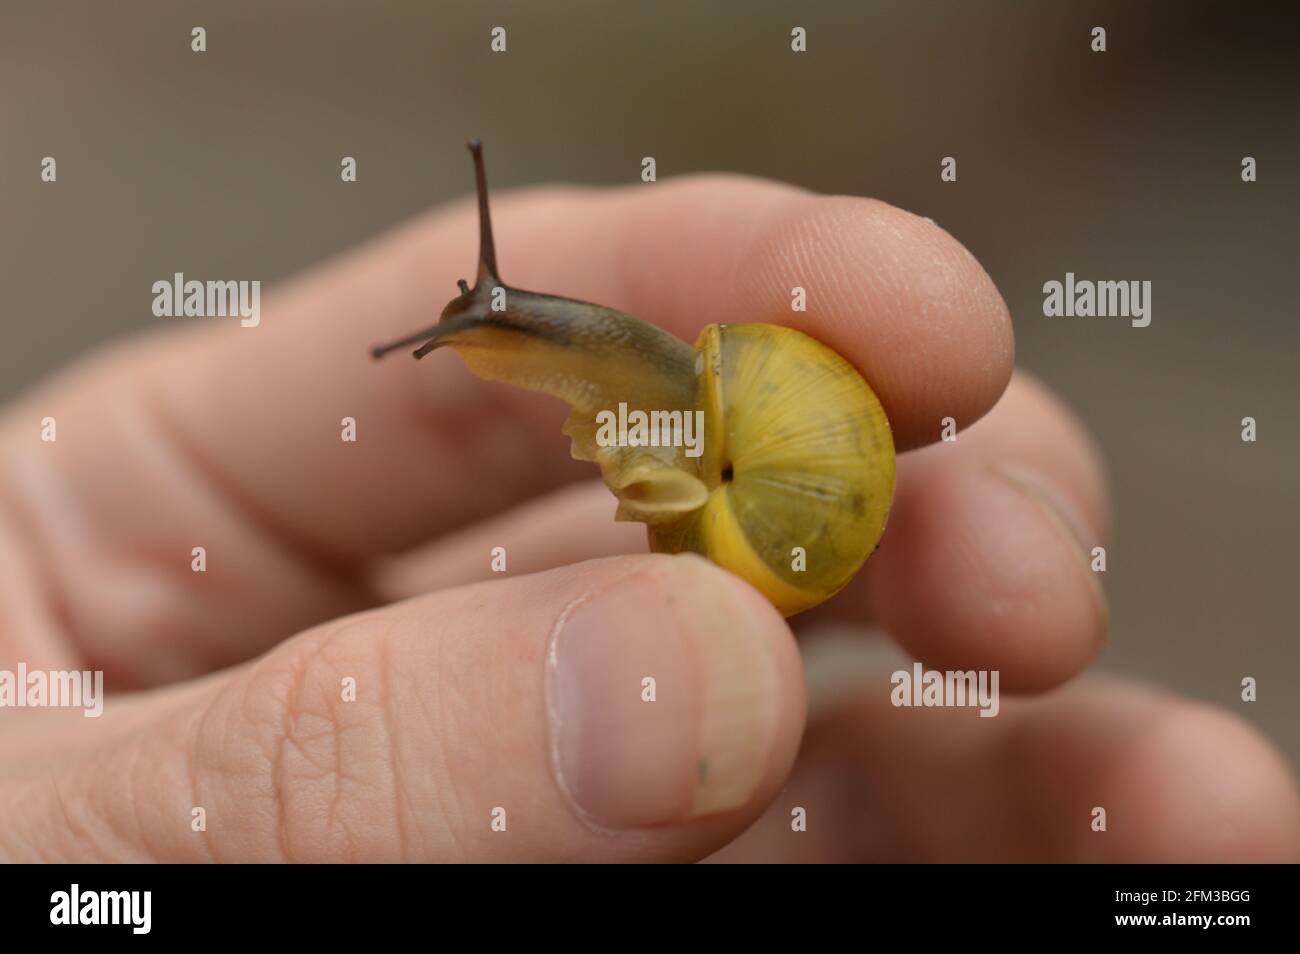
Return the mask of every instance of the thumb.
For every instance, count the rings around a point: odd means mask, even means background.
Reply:
[[[804,725],[805,703],[801,664],[791,633],[778,613],[747,585],[697,557],[640,556],[621,557],[449,590],[335,621],[299,635],[248,666],[163,692],[108,700],[103,719],[70,720],[21,761],[34,770],[0,783],[0,851],[58,859],[290,861],[691,860],[709,855],[744,830],[776,795],[789,771]]]

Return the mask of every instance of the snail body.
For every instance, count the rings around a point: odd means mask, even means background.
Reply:
[[[842,588],[857,572],[882,535],[894,491],[895,455],[889,423],[878,399],[856,370],[837,353],[797,330],[770,324],[714,324],[704,327],[694,347],[639,318],[597,305],[508,287],[497,274],[481,148],[473,141],[480,216],[480,259],[476,285],[460,281],[461,294],[446,305],[438,325],[373,350],[374,357],[420,341],[417,358],[445,345],[455,349],[475,374],[559,397],[571,407],[563,430],[571,437],[573,457],[595,462],[619,503],[616,519],[645,522],[652,551],[699,553],[751,583],[787,617],[816,605]],[[629,408],[660,427],[649,434],[666,440],[625,439],[610,426]],[[691,423],[701,424],[692,444]]]

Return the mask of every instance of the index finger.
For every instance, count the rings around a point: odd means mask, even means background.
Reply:
[[[431,323],[476,259],[475,210],[467,203],[429,216],[281,290],[267,305],[257,329],[229,324],[154,341],[106,363],[78,387],[100,389],[106,402],[139,388],[140,404],[160,422],[159,434],[219,487],[234,506],[300,550],[332,563],[399,550],[589,472],[568,460],[559,403],[474,379],[453,355],[372,365],[367,347]],[[781,184],[732,176],[709,176],[616,190],[539,189],[494,202],[499,261],[509,284],[597,302],[638,315],[690,341],[708,323],[769,322],[800,328],[841,353],[863,373],[890,416],[900,450],[930,441],[946,415],[968,424],[992,406],[1008,381],[1014,355],[1009,317],[988,276],[956,241],[928,221],[870,199],[816,196]],[[153,506],[142,458],[119,457],[105,468],[103,454],[81,463],[97,472],[97,500],[137,512],[144,501]],[[356,420],[357,443],[339,440],[344,417]],[[791,310],[792,288],[806,289],[807,312]],[[83,413],[104,407],[93,399],[77,402]]]

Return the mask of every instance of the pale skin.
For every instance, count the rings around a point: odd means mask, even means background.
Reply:
[[[115,688],[100,719],[43,709],[0,711],[0,858],[7,860],[749,860],[1300,860],[1300,797],[1290,765],[1240,716],[1127,680],[1081,676],[1106,638],[1106,608],[1084,554],[1107,539],[1106,482],[1094,445],[1045,385],[1014,371],[1012,328],[1003,300],[976,261],[942,229],[869,199],[821,197],[753,178],[702,177],[612,191],[549,188],[493,197],[499,260],[510,284],[606,304],[657,323],[690,342],[707,322],[762,321],[795,325],[845,355],[880,395],[901,450],[897,499],[882,546],[849,588],[810,616],[876,624],[929,667],[1000,669],[1002,714],[892,708],[884,676],[809,724],[797,632],[746,585],[701,560],[645,554],[642,527],[613,524],[614,498],[568,455],[559,403],[473,378],[453,353],[372,365],[365,349],[429,323],[474,265],[476,225],[470,202],[434,212],[353,254],[323,265],[267,297],[258,329],[198,321],[96,353],[7,408],[0,423],[0,668],[103,669]],[[622,747],[580,752],[587,793],[565,772],[547,666],[553,636],[584,599],[596,651],[582,658],[586,693],[627,730]],[[760,732],[696,731],[712,675],[699,661],[726,636],[730,708],[762,711]],[[677,777],[695,737],[724,740]],[[660,700],[642,703],[640,673],[649,665],[659,674]],[[808,312],[790,312],[791,286],[809,289]],[[959,422],[957,443],[937,443],[944,416]],[[342,417],[357,419],[358,443],[339,440]],[[492,573],[491,549],[506,547],[509,573]],[[794,805],[807,809],[808,832],[790,832]],[[39,440],[44,417],[57,418],[58,442]],[[1092,807],[1108,809],[1108,832],[1092,831]],[[192,572],[192,547],[206,548],[208,571]],[[357,701],[342,701],[343,680],[356,679]],[[493,809],[505,808],[507,830],[493,831]],[[203,807],[207,831],[193,831],[193,808]],[[729,773],[744,784],[701,790]]]

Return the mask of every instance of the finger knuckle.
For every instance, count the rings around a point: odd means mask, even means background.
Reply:
[[[218,804],[239,816],[252,853],[294,861],[376,860],[400,856],[402,848],[397,819],[392,809],[398,794],[394,766],[389,758],[393,737],[382,688],[388,679],[385,634],[370,620],[357,617],[299,637],[252,668],[209,713],[199,735],[200,760],[209,771],[207,788],[218,787]]]

